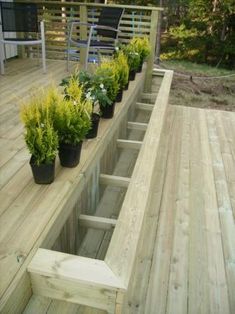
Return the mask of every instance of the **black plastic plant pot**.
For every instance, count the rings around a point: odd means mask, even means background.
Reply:
[[[75,145],[64,143],[60,143],[59,148],[59,154],[60,162],[61,166],[71,168],[75,167],[79,164],[82,146],[82,141]]]
[[[129,80],[131,81],[135,80],[136,71],[135,70],[131,70],[133,71],[130,71],[129,76]]]
[[[122,100],[123,94],[123,90],[120,89],[116,97],[116,102],[121,102]]]
[[[124,90],[128,90],[129,84],[129,80],[128,82],[124,88]]]
[[[96,137],[98,132],[98,128],[100,119],[100,115],[96,113],[92,113],[91,120],[91,128],[88,132],[86,136],[87,139],[91,139]]]
[[[114,101],[111,105],[101,106],[100,105],[101,117],[105,119],[109,119],[113,117],[115,108],[115,103]]]
[[[30,160],[30,164],[32,171],[35,183],[38,184],[49,184],[53,182],[55,177],[55,160],[50,164],[42,164],[38,165],[35,163],[35,159],[33,155]]]
[[[140,73],[142,71],[143,63],[141,62],[137,70],[137,73]]]

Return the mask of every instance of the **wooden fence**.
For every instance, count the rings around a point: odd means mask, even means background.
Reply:
[[[78,19],[83,22],[96,23],[98,19],[101,9],[106,6],[111,7],[121,7],[125,9],[120,24],[120,32],[119,39],[121,43],[127,43],[135,36],[148,36],[150,40],[152,49],[148,61],[146,86],[148,86],[151,79],[151,76],[155,54],[158,16],[162,8],[142,6],[134,6],[90,3],[49,1],[35,1],[39,7],[40,19],[43,15],[47,17],[46,28],[46,50],[47,58],[58,59],[65,59],[67,55],[67,45],[68,23],[71,20]],[[81,29],[77,29],[77,33],[78,38],[87,39],[88,29],[84,25]],[[84,64],[85,53],[75,48],[74,58],[80,57],[80,62]]]

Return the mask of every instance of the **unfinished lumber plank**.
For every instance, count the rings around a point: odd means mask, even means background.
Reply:
[[[134,122],[130,122],[130,120],[127,124],[127,128],[133,130],[135,130],[146,131],[148,124],[146,123]]]
[[[223,248],[222,243],[217,200],[214,179],[212,164],[212,160],[208,136],[208,126],[206,120],[205,112],[201,109],[199,112],[199,127],[201,134],[202,162],[204,186],[206,188],[206,192],[204,196],[204,203],[205,217],[207,232],[207,248],[208,270],[209,276],[208,280],[209,298],[210,311],[213,313],[230,313],[229,307],[228,292],[223,254]]]
[[[85,215],[80,215],[79,218],[79,225],[88,228],[92,228],[97,229],[108,230],[114,228],[116,224],[117,220],[115,219],[108,218],[95,216]]]
[[[28,267],[29,272],[31,277],[33,292],[39,295],[62,300],[85,305],[93,306],[97,308],[106,310],[109,312],[114,312],[113,308],[116,303],[116,292],[121,291],[125,292],[126,288],[103,261],[96,260],[67,254],[43,249],[38,249],[38,250]]]
[[[153,76],[164,76],[165,72],[165,69],[154,68],[153,71],[152,75],[153,73]]]
[[[117,139],[117,144],[118,148],[131,149],[135,149],[139,150],[141,148],[142,144],[142,142],[141,141],[127,140],[121,139]]]
[[[77,304],[72,303],[63,301],[56,300],[52,300],[47,310],[46,314],[66,314],[64,313],[71,314],[77,314],[78,311],[80,306]],[[45,314],[45,312],[43,313]]]
[[[188,290],[188,267],[189,231],[189,150],[190,144],[189,129],[190,125],[189,116],[189,110],[184,107],[182,119],[182,140],[180,155],[180,159],[178,179],[179,180],[175,208],[176,212],[175,217],[175,224],[174,237],[169,278],[169,282],[167,302],[167,313],[176,313],[187,314]]]
[[[21,295],[29,297],[31,290],[21,292],[17,292],[20,280],[24,287],[31,287],[27,277],[24,276],[28,264],[38,247],[42,246],[48,248],[52,247],[59,234],[75,205],[76,201],[89,178],[95,166],[103,154],[107,146],[106,144],[111,140],[128,111],[129,107],[136,101],[142,91],[142,82],[145,75],[144,70],[130,86],[123,99],[123,102],[116,108],[114,120],[106,121],[102,121],[100,128],[100,135],[96,140],[84,142],[82,154],[79,166],[75,169],[68,170],[63,169],[59,166],[56,170],[56,180],[51,186],[38,186],[40,193],[36,195],[31,205],[27,205],[25,210],[24,205],[28,198],[26,191],[34,181],[31,174],[27,185],[23,188],[25,195],[22,199],[18,208],[17,214],[20,218],[19,223],[12,213],[11,208],[17,209],[16,204],[22,195],[19,194],[19,198],[12,199],[6,202],[6,208],[3,208],[3,212],[7,211],[4,219],[12,226],[5,234],[4,239],[8,239],[7,246],[1,243],[2,247],[0,262],[1,276],[0,292],[1,296],[0,311],[10,309],[14,313],[15,309],[22,310],[26,305],[23,301],[27,303],[27,298]],[[20,181],[12,177],[8,183],[9,187],[19,189],[15,184]],[[43,83],[46,85],[50,80],[45,76]],[[53,61],[53,68],[58,68],[58,63]],[[18,263],[17,256],[23,256]],[[20,174],[23,175],[24,171],[19,171],[16,175]],[[25,176],[21,176],[22,181],[25,180]],[[9,214],[9,220],[6,219]],[[60,80],[59,76],[56,80]]]
[[[155,102],[157,95],[157,93],[155,92],[151,92],[153,93],[142,93],[142,97],[140,98],[147,100],[154,101]]]
[[[140,110],[151,111],[153,110],[153,105],[151,104],[139,102],[136,103],[136,108]]]
[[[169,92],[173,75],[173,72],[168,72],[164,77],[163,82],[158,95],[145,136],[142,148],[140,152],[133,172],[132,179],[130,183],[120,212],[118,221],[106,256],[105,261],[116,275],[120,278],[125,286],[129,286],[129,281],[131,277],[137,249],[145,211],[149,201],[149,195],[151,195],[154,164],[159,153],[159,145],[166,116],[168,105]]]
[[[188,304],[188,314],[210,313],[209,300],[208,278],[207,257],[207,243],[206,226],[204,206],[204,198],[205,190],[203,179],[202,157],[201,140],[201,133],[198,127],[199,123],[199,110],[190,108],[190,136],[191,140],[190,147],[190,197],[189,203],[190,215],[190,229],[189,238],[190,242],[189,251],[189,278],[188,283],[189,287]]]
[[[151,90],[152,76],[152,71],[154,63],[155,55],[156,37],[156,33],[158,22],[159,14],[160,13],[156,11],[152,11],[151,14],[151,21],[150,30],[149,39],[151,43],[151,49],[150,54],[148,58],[147,69],[145,85],[145,91],[149,92]]]
[[[182,112],[183,108],[177,107],[173,107],[172,109],[174,113],[174,120],[172,128],[172,132],[170,135],[168,158],[164,180],[163,195],[161,196],[160,213],[153,255],[152,263],[150,271],[149,282],[147,290],[146,302],[145,309],[146,313],[155,314],[156,308],[157,308],[159,314],[166,314],[166,310],[168,290],[168,286],[170,270],[170,266],[173,247],[174,231],[174,226],[176,211],[175,203],[179,182],[179,176],[180,154],[182,142]]]
[[[124,305],[124,313],[136,313],[134,314],[150,313],[147,309],[145,312],[146,301],[146,297],[149,281],[155,274],[154,272],[150,273],[152,262],[154,248],[156,245],[156,237],[157,229],[159,227],[159,221],[160,209],[162,214],[162,208],[160,208],[163,194],[165,178],[167,169],[168,157],[168,149],[170,142],[172,139],[172,129],[175,116],[174,112],[169,107],[169,112],[167,116],[167,120],[164,129],[159,158],[157,159],[156,164],[153,188],[150,204],[147,210],[146,217],[143,223],[143,231],[141,235],[138,253],[137,254],[136,261],[131,282]],[[153,303],[158,295],[153,292]],[[168,221],[169,227],[172,227],[169,219]],[[172,206],[168,206],[168,208],[172,208]],[[157,304],[157,308],[159,309],[159,305]]]
[[[232,157],[232,152],[230,148],[229,141],[231,144],[231,139],[232,135],[226,131],[227,120],[222,112],[221,113],[215,112],[213,113],[206,111],[207,122],[209,127],[209,137],[210,147],[212,154],[213,169],[214,173],[219,216],[220,220],[225,267],[227,278],[230,308],[231,313],[235,312],[235,301],[233,292],[235,288],[235,222],[233,218],[233,210],[229,194],[229,183],[226,179],[226,166],[225,168],[226,159],[221,151],[218,133],[221,134],[221,139],[225,140],[223,143],[226,148],[226,155]],[[233,171],[234,170],[228,167],[229,171]]]
[[[110,240],[112,235],[110,231],[104,232],[100,230],[89,229],[87,232],[85,237],[78,252],[78,256],[79,255],[101,259],[104,259]],[[108,217],[113,218],[118,216],[125,194],[124,189],[110,186],[107,186],[95,212],[96,216]],[[138,152],[134,150],[122,150],[113,171],[113,175],[118,177],[122,176],[129,176],[131,177],[135,163],[137,158]],[[129,134],[127,138],[135,136],[138,141],[141,137],[140,134],[135,130],[131,130]],[[138,112],[136,118],[143,120],[146,115],[146,112]]]
[[[107,185],[115,186],[118,187],[122,187],[127,188],[130,182],[130,178],[124,177],[113,175],[104,174],[100,174],[100,184]]]
[[[26,314],[32,314],[36,313],[39,314],[43,314],[48,313],[48,310],[52,301],[48,298],[36,295],[32,295],[32,296],[23,313]]]
[[[234,139],[235,131],[235,117],[234,113],[229,112],[229,119],[225,119],[224,124],[218,114],[216,118],[217,122],[216,124],[217,128],[217,131],[219,135],[219,139],[221,150],[221,154],[222,154],[226,177],[228,184],[229,194],[233,212],[234,220],[235,218],[235,143]],[[227,115],[224,111],[223,113],[224,116]]]

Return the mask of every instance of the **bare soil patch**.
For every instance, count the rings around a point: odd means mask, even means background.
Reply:
[[[170,103],[176,105],[181,105],[193,107],[206,108],[222,110],[231,111],[235,111],[235,79],[209,79],[211,80],[203,79],[190,79],[185,77],[181,77],[174,75],[170,97]]]
[[[221,110],[231,111],[235,111],[235,76],[216,78],[221,75],[206,75],[206,73],[184,71],[181,69],[174,69],[174,76],[170,96],[170,104],[175,105],[179,105],[202,108],[207,108]]]

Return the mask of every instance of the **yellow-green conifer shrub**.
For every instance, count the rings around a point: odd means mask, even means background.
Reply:
[[[124,46],[124,44],[121,48],[127,59],[129,70],[130,72],[135,71],[137,71],[141,63],[140,55],[137,51],[134,45],[130,44]]]
[[[133,46],[135,51],[139,53],[141,61],[142,62],[149,56],[151,49],[150,41],[149,40],[147,36],[143,36],[145,37],[133,37],[131,41],[130,40],[130,45]]]
[[[42,90],[39,92],[32,94],[30,98],[27,102],[22,104],[20,113],[21,119],[24,124],[25,128],[25,132],[24,137],[28,148],[33,157],[35,164],[39,165],[42,164],[49,164],[53,162],[56,156],[58,148],[58,135],[54,128],[53,123],[54,109],[60,97],[57,90],[53,87],[51,87],[47,90]]]
[[[67,89],[67,95],[70,97],[66,97],[60,100],[55,109],[55,113],[54,124],[59,136],[59,142],[69,144],[76,145],[84,139],[89,130],[91,126],[91,122],[92,104],[90,100],[84,99],[83,94],[83,90],[81,86],[79,86],[77,80],[71,78],[68,84]]]
[[[116,55],[115,59],[114,59],[117,66],[117,70],[119,73],[119,79],[120,89],[122,89],[127,85],[129,76],[129,68],[127,60],[127,58],[122,51],[119,51]]]
[[[95,76],[99,78],[102,83],[103,84],[107,94],[107,96],[111,101],[111,102],[115,101],[117,94],[119,90],[119,72],[115,63],[113,59],[109,60],[108,59],[104,59],[101,63],[99,67],[96,69]]]

